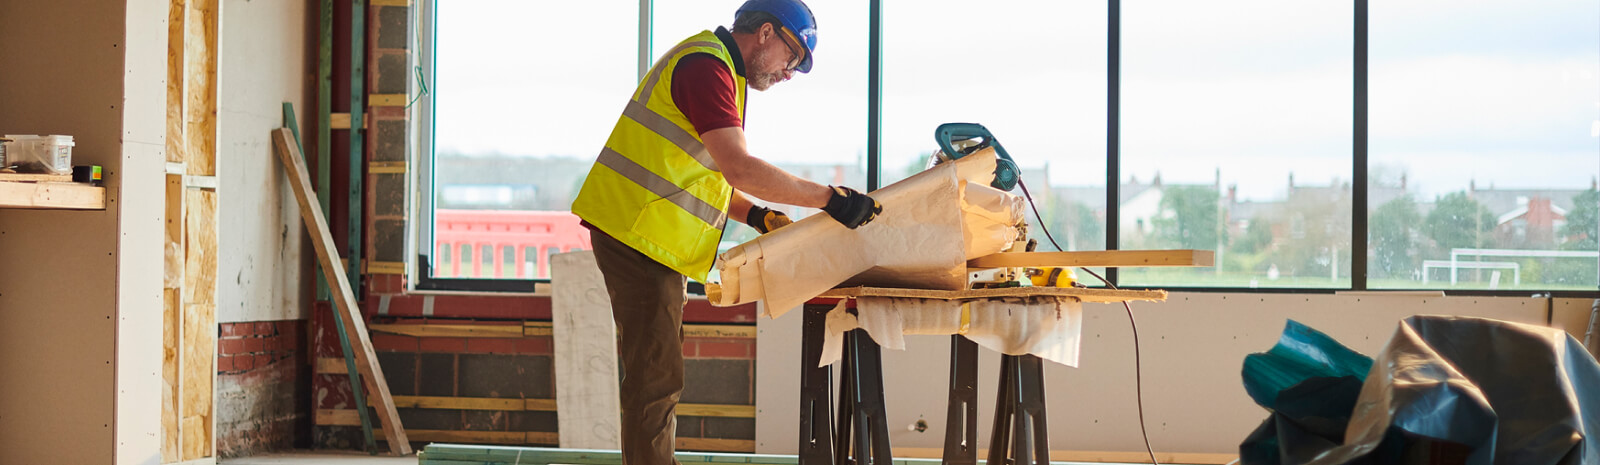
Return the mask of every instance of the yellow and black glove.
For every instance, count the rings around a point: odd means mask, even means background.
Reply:
[[[841,186],[832,186],[833,195],[822,210],[844,226],[850,229],[855,229],[873,220],[882,210],[882,205],[868,196],[850,188]]]
[[[767,233],[788,225],[793,221],[784,213],[760,206],[752,206],[749,211],[746,218],[746,224],[763,234]]]

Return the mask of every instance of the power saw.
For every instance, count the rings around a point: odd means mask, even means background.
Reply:
[[[940,149],[934,156],[930,164],[935,165],[943,162],[956,160],[985,148],[993,147],[997,155],[995,174],[991,187],[1005,191],[1013,190],[1020,180],[1020,169],[992,133],[979,123],[945,123],[937,127],[935,137]]]

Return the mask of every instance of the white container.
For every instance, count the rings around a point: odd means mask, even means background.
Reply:
[[[72,148],[75,144],[72,136],[58,135],[39,136],[35,135],[5,135],[13,141],[5,143],[6,163],[17,167],[17,171],[27,173],[70,174],[72,170]]]

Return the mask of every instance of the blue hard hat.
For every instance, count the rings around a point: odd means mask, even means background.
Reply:
[[[805,73],[809,72],[812,66],[812,57],[817,43],[816,22],[811,10],[800,0],[747,0],[736,12],[736,18],[746,12],[764,12],[775,16],[786,29],[793,34],[804,47],[806,52],[795,70]]]

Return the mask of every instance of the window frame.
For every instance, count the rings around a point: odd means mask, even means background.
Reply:
[[[1461,290],[1430,288],[1396,288],[1368,289],[1369,161],[1368,146],[1368,50],[1369,0],[1350,0],[1354,16],[1352,130],[1352,196],[1350,282],[1349,288],[1261,288],[1162,286],[1165,290],[1181,292],[1234,293],[1336,294],[1350,292],[1438,292],[1443,295],[1578,298],[1600,298],[1600,283],[1592,290]],[[420,100],[419,129],[415,142],[421,148],[415,181],[419,198],[413,215],[414,261],[407,266],[414,279],[408,280],[411,292],[526,293],[549,293],[550,279],[432,278],[429,267],[432,256],[435,187],[434,92]],[[1121,0],[1107,0],[1106,135],[1106,175],[1105,250],[1119,250],[1120,223],[1121,51]],[[868,190],[878,189],[882,178],[883,42],[883,0],[869,0],[868,4],[867,135],[866,160]],[[425,81],[433,82],[437,64],[433,58],[437,39],[435,2],[422,2],[418,20],[422,25],[419,40]],[[650,66],[653,0],[639,0],[638,78],[643,76]],[[1117,268],[1106,269],[1104,275],[1113,286],[1119,282]]]

